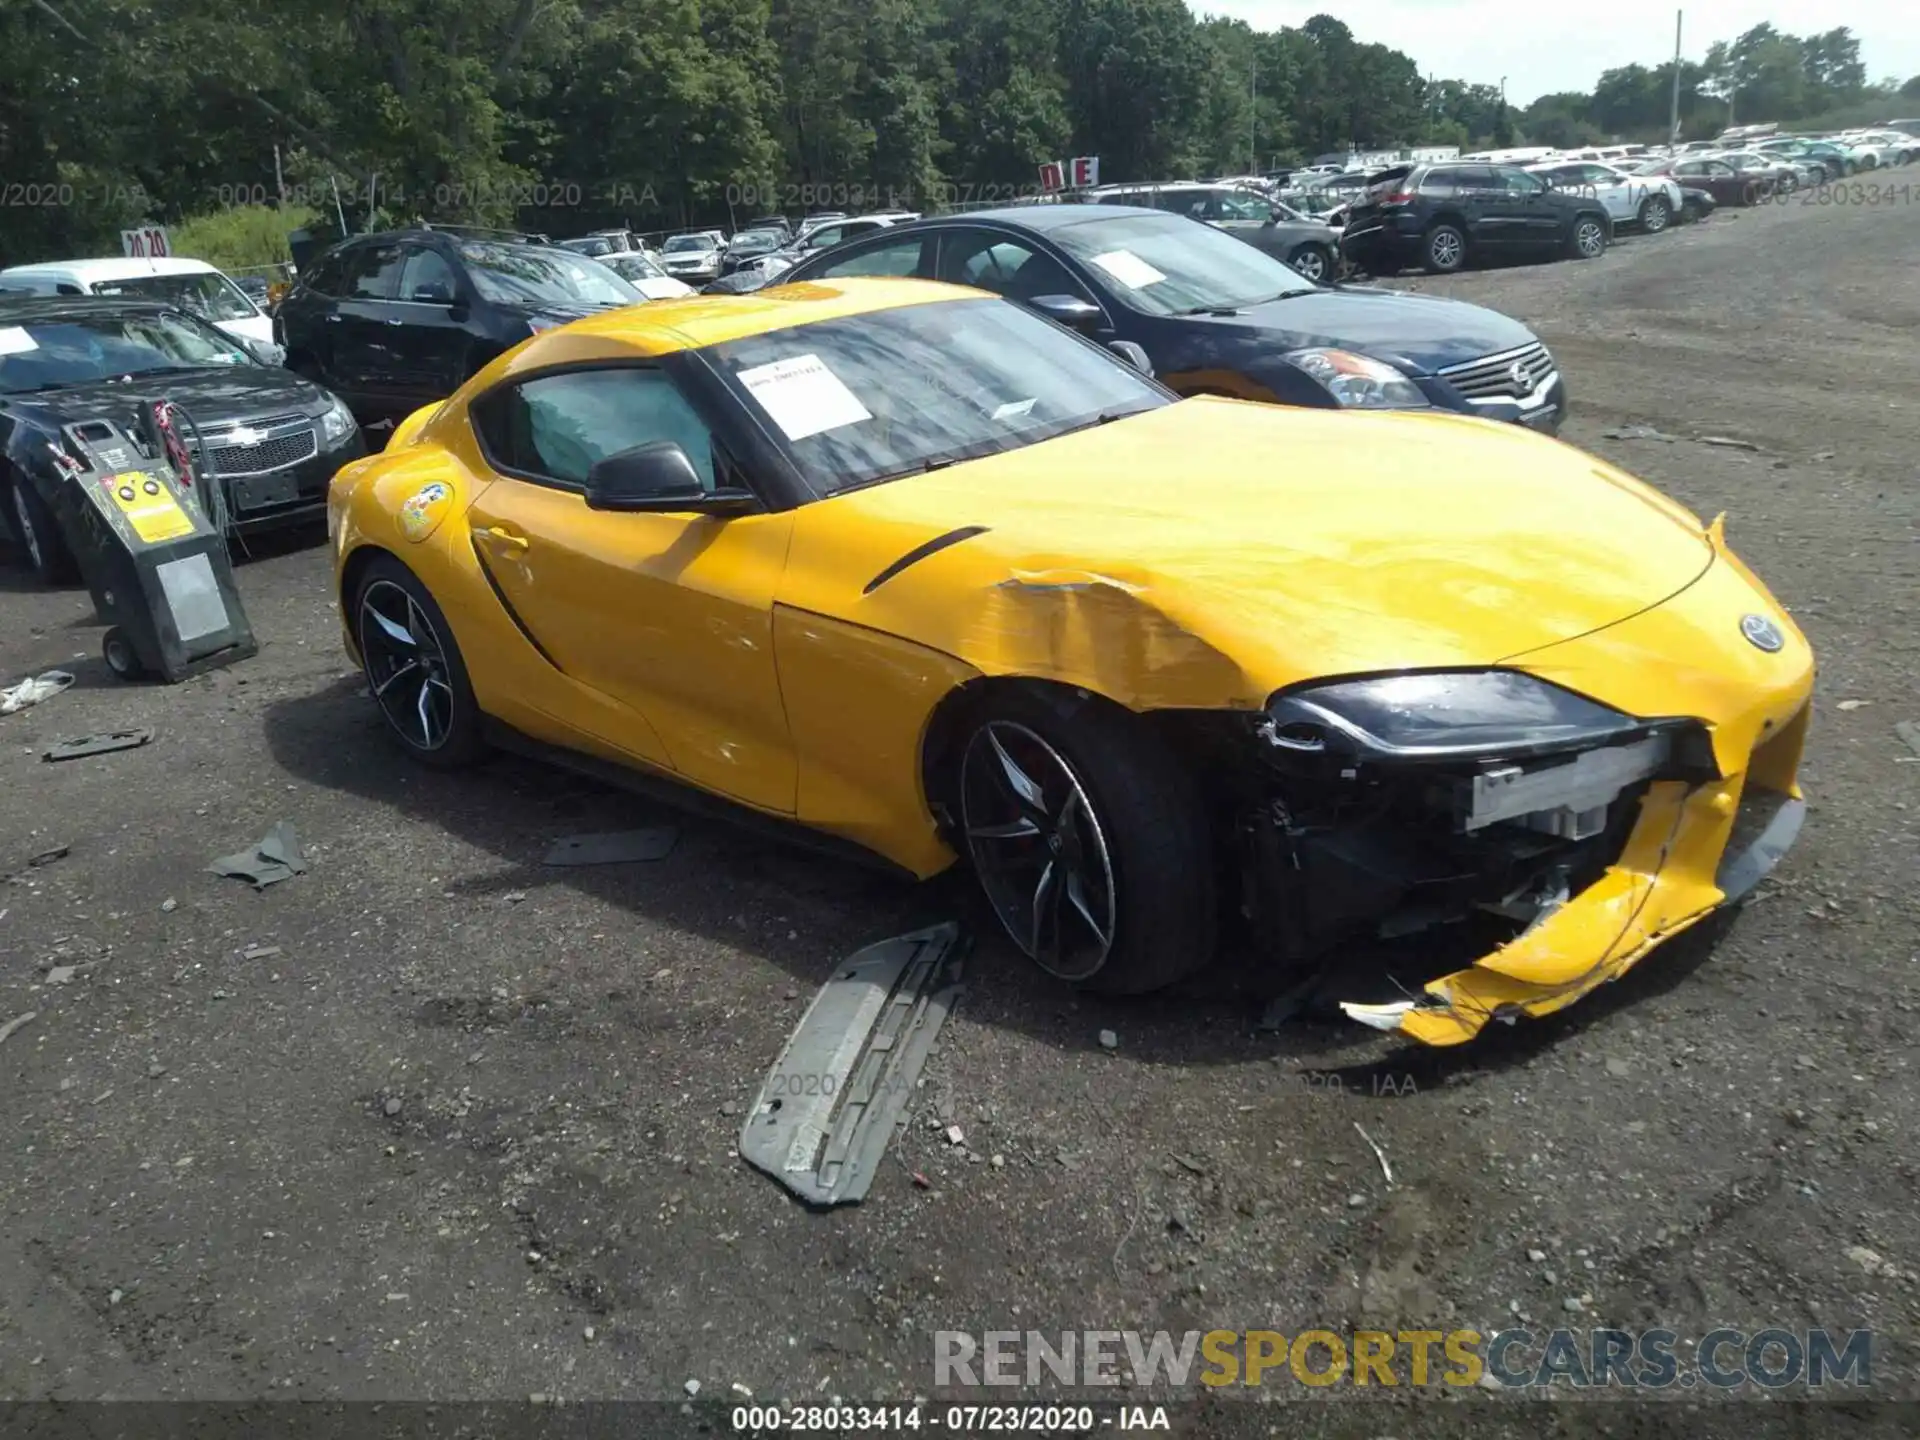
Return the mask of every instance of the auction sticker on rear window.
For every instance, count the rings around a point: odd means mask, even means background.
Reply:
[[[1092,261],[1116,281],[1132,289],[1141,289],[1167,279],[1165,274],[1131,251],[1121,249],[1094,256]]]
[[[834,429],[872,419],[871,413],[817,355],[808,354],[738,371],[737,378],[792,442]]]
[[[39,348],[33,337],[22,327],[0,327],[0,355],[18,354],[34,351]]]

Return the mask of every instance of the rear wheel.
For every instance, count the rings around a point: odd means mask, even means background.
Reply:
[[[1661,233],[1671,224],[1673,216],[1671,203],[1664,195],[1655,195],[1647,198],[1640,207],[1639,220],[1642,230],[1649,234]]]
[[[1575,258],[1587,260],[1599,258],[1606,250],[1608,241],[1607,228],[1604,221],[1592,214],[1581,214],[1576,217],[1569,233],[1568,244],[1569,253]]]
[[[1423,264],[1430,273],[1445,274],[1457,272],[1464,265],[1467,247],[1466,236],[1456,225],[1441,222],[1428,231],[1423,246]]]
[[[77,576],[77,566],[49,506],[24,477],[16,477],[11,486],[11,524],[31,570],[44,585],[68,584]]]
[[[954,791],[961,838],[986,898],[1017,947],[1050,974],[1074,984],[1111,993],[1143,993],[1165,987],[1203,966],[1213,956],[1218,924],[1212,837],[1196,781],[1140,717],[1098,699],[1057,701],[1027,691],[1003,690],[980,702],[966,723]]]
[[[392,734],[411,757],[434,768],[455,769],[476,761],[487,749],[481,734],[481,714],[472,693],[464,663],[445,615],[420,580],[397,560],[385,555],[374,558],[360,575],[349,603],[368,687]]]

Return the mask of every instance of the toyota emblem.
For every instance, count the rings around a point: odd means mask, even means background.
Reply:
[[[1514,361],[1508,372],[1513,385],[1518,393],[1523,396],[1530,394],[1534,388],[1532,379],[1524,361]]]
[[[1742,635],[1758,649],[1770,653],[1779,652],[1783,647],[1786,640],[1782,632],[1769,618],[1759,614],[1747,614],[1742,617],[1740,627]]]

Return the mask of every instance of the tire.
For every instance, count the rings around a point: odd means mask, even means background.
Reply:
[[[1640,208],[1638,219],[1642,230],[1648,234],[1659,234],[1668,228],[1673,220],[1672,204],[1663,194],[1647,197]]]
[[[1568,233],[1567,252],[1573,258],[1587,260],[1601,258],[1608,246],[1608,228],[1605,219],[1592,213],[1582,213],[1575,216]]]
[[[1854,162],[1850,160],[1842,160],[1841,173],[1843,177],[1851,177],[1858,172],[1859,166]]]
[[[102,656],[110,671],[118,678],[124,681],[134,681],[145,677],[146,671],[131,643],[120,628],[116,626],[107,631],[102,642]]]
[[[16,477],[11,485],[7,519],[30,569],[42,584],[52,586],[68,584],[78,578],[78,568],[49,506],[24,477]]]
[[[464,662],[445,615],[423,583],[396,558],[380,554],[359,573],[348,607],[368,686],[393,738],[410,757],[429,767],[446,770],[462,768],[479,760],[488,750],[481,731],[482,716],[472,692]]]
[[[1081,987],[1113,994],[1142,994],[1168,986],[1204,966],[1214,956],[1219,921],[1213,839],[1197,781],[1141,718],[1101,699],[1058,699],[1023,689],[1000,689],[983,698],[966,716],[951,783],[960,847],[971,863],[984,895],[1018,949],[1051,975]]]
[[[1308,244],[1297,249],[1287,263],[1306,279],[1317,285],[1326,283],[1331,278],[1334,268],[1334,262],[1330,252],[1325,247]]]
[[[1431,274],[1449,274],[1458,272],[1465,264],[1467,243],[1466,234],[1457,226],[1443,221],[1432,227],[1425,236],[1422,248],[1423,267]]]

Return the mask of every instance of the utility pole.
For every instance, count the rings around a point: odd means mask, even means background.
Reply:
[[[277,141],[273,144],[276,179],[276,189],[279,207],[284,210],[286,203],[286,188],[282,170],[280,146]]]
[[[1683,11],[1676,10],[1676,40],[1674,58],[1669,146],[1673,148],[1678,146],[1680,134],[1680,105],[1682,54],[1682,31]]]
[[[1258,175],[1260,171],[1257,147],[1257,49],[1250,55],[1250,101],[1249,124],[1249,152],[1250,156],[1249,175]]]

